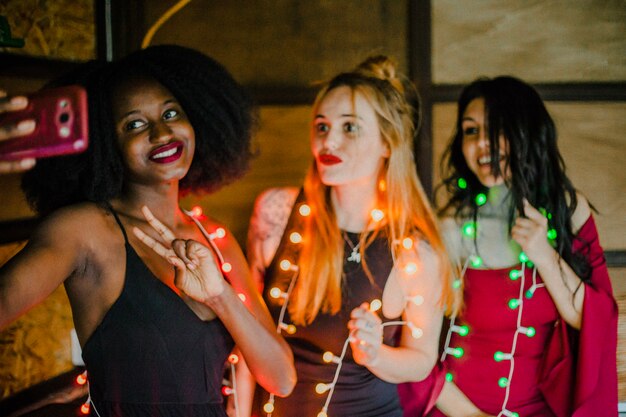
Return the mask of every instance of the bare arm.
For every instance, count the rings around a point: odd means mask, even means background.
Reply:
[[[248,231],[247,248],[247,255],[253,280],[262,293],[265,270],[272,260],[278,247],[298,192],[296,188],[274,188],[265,191],[256,200]],[[239,391],[238,398],[239,411],[245,415],[246,411],[251,409],[256,381],[248,369],[244,356],[237,366],[237,386],[243,388]],[[273,330],[276,334],[276,325],[272,321]],[[230,398],[229,405],[232,409],[232,398]]]
[[[224,278],[217,266],[214,253],[206,246],[196,241],[176,239],[172,232],[144,208],[145,217],[162,238],[162,242],[158,242],[135,227],[133,231],[138,238],[173,265],[176,269],[175,284],[190,297],[205,304],[215,312],[228,330],[241,352],[247,359],[248,366],[259,382],[264,388],[279,395],[288,395],[295,384],[295,371],[291,352],[285,341],[274,331],[271,318],[252,280],[242,253],[233,236],[228,234],[219,242],[220,250],[233,268],[228,274],[231,286]]]
[[[436,362],[439,338],[443,316],[443,308],[440,304],[442,287],[437,256],[427,243],[422,242],[411,250],[404,251],[396,262],[383,295],[383,311],[387,317],[394,317],[403,309],[402,319],[407,323],[402,326],[401,337],[398,348],[382,344],[382,327],[379,317],[364,306],[354,309],[348,326],[352,335],[351,348],[356,362],[367,367],[370,371],[385,381],[396,383],[422,380],[429,374]]]
[[[450,417],[488,417],[488,415],[477,408],[463,393],[454,383],[446,381],[436,404],[437,408],[446,415]]]
[[[0,270],[0,328],[3,328],[24,313],[41,302],[78,269],[81,259],[81,232],[72,218],[73,210],[66,211],[62,214],[55,214],[41,224],[22,251],[5,264]]]

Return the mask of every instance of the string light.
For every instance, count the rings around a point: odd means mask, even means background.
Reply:
[[[382,302],[378,299],[375,299],[371,301],[369,310],[372,312],[375,312],[379,310],[382,306]]]
[[[519,415],[517,412],[513,412],[506,409],[503,409],[501,413],[503,416],[508,417],[519,417]]]
[[[280,329],[284,330],[287,333],[291,335],[295,334],[297,330],[295,325],[291,324],[286,324],[288,323],[280,322],[279,325]]]
[[[521,277],[521,272],[520,270],[512,269],[509,273],[509,278],[514,281]]]
[[[450,327],[450,331],[458,333],[461,336],[466,336],[468,333],[469,335],[469,327],[466,325],[460,325],[462,326],[456,325],[451,325]]]
[[[197,206],[193,206],[191,210],[192,216],[196,218],[202,218],[203,214],[203,210],[201,206],[195,205]]]
[[[494,354],[494,359],[496,362],[500,362],[504,360],[511,360],[512,358],[512,354],[508,353],[504,353],[500,351],[496,351]]]
[[[90,404],[88,400],[87,402],[83,403],[80,408],[80,412],[84,415],[88,415],[90,412]]]
[[[480,206],[484,205],[487,201],[487,196],[483,193],[478,193],[475,198],[475,202],[477,206]]]
[[[510,299],[508,303],[509,308],[513,310],[517,308],[520,304],[520,299],[514,298],[515,299]]]
[[[403,269],[406,274],[412,275],[418,272],[418,268],[417,264],[413,262],[410,262],[405,265],[404,269]]]
[[[457,180],[457,184],[460,189],[466,189],[467,187],[467,181],[463,178],[462,177]]]
[[[243,302],[245,302],[247,298],[246,299],[246,295],[242,293],[238,293],[238,295],[239,299]]]
[[[298,210],[300,215],[305,217],[310,215],[311,211],[311,207],[306,204],[301,204]]]
[[[533,337],[536,333],[536,331],[534,327],[519,327],[518,330],[522,333],[529,337]]]
[[[295,271],[291,278],[288,289],[284,291],[277,287],[270,288],[269,295],[275,299],[284,299],[277,323],[277,333],[284,331],[289,334],[294,334],[297,329],[293,324],[283,322],[290,296],[298,276],[299,269],[297,265],[293,265],[288,259],[280,260],[279,266],[282,271]],[[337,365],[333,381],[329,383],[319,382],[314,389],[319,394],[328,393],[325,403],[317,417],[327,417],[328,406],[332,398],[349,342],[354,339],[350,336],[344,342],[342,353],[338,356],[330,352],[325,352],[322,356],[322,360],[329,364],[333,363]],[[405,321],[385,322],[380,326],[384,327],[394,325],[407,325],[413,337],[418,338],[423,337],[424,331],[412,323]],[[270,417],[275,409],[275,396],[270,394],[269,399],[263,406],[263,411]],[[385,218],[383,210],[375,209],[370,212],[373,221],[378,222]],[[374,298],[369,304],[369,311],[376,312],[382,308],[382,301]],[[403,269],[407,274],[415,274],[418,270],[418,265],[413,262],[408,262]],[[417,294],[410,297],[405,297],[406,301],[419,305],[423,304],[424,296]],[[296,231],[289,233],[289,239],[292,243],[297,244],[303,241],[302,235]],[[409,236],[401,240],[402,246],[407,250],[413,248],[415,242]],[[302,203],[298,208],[299,215],[306,217],[311,214],[310,207]]]
[[[502,388],[506,388],[509,384],[509,382],[508,378],[505,377],[501,377],[498,381],[498,385]]]
[[[473,238],[476,234],[476,223],[472,221],[469,221],[464,224],[462,228],[462,232],[466,237]]]
[[[327,363],[339,363],[339,358],[332,353],[328,351],[323,354],[323,361]]]
[[[449,373],[446,373],[445,378],[446,381],[451,382],[453,381],[453,374],[451,372],[447,372]]]
[[[370,214],[372,219],[376,222],[377,222],[381,221],[384,217],[384,213],[382,210],[378,209],[373,209]]]
[[[520,262],[523,263],[525,263],[529,261],[529,259],[527,255],[524,252],[520,252],[519,257],[518,257]]]
[[[290,241],[293,243],[301,243],[302,241],[302,237],[300,233],[296,232],[292,232],[290,235]]]
[[[224,262],[221,266],[222,271],[225,273],[231,272],[232,270],[232,265],[228,262]]]
[[[75,379],[76,383],[79,385],[83,385],[87,383],[87,371],[84,371],[84,372],[78,375]]]
[[[416,295],[409,297],[405,297],[406,302],[410,302],[418,306],[424,303],[424,298],[422,295],[416,294]]]
[[[273,402],[269,402],[268,400],[268,402],[264,404],[263,409],[264,412],[269,414],[273,413],[273,412],[275,408]]]
[[[472,256],[471,255],[470,260],[472,267],[476,268],[480,267],[483,263],[482,258],[478,256]]]
[[[557,232],[556,229],[552,228],[547,231],[547,238],[550,240],[555,240],[557,236]]]

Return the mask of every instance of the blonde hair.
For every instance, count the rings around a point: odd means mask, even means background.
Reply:
[[[371,220],[367,229],[374,232],[361,234],[360,250],[365,270],[369,276],[364,251],[381,232],[386,232],[393,259],[397,259],[400,249],[399,245],[403,238],[418,234],[427,241],[437,254],[442,280],[447,284],[451,279],[451,268],[439,232],[435,216],[418,177],[413,156],[413,144],[419,117],[417,94],[412,84],[397,74],[395,62],[384,56],[375,56],[367,59],[351,72],[340,74],[325,84],[317,96],[313,106],[314,113],[328,93],[335,88],[346,86],[352,89],[353,95],[361,94],[373,108],[377,117],[382,139],[390,149],[390,155],[380,172],[376,206],[385,213],[385,221],[375,222]],[[304,182],[304,192],[307,203],[311,208],[311,215],[304,219],[303,235],[305,243],[301,250],[298,264],[300,273],[289,306],[289,312],[294,324],[310,324],[319,312],[335,314],[340,310],[344,252],[342,235],[336,223],[336,218],[330,199],[330,187],[322,183],[314,162],[309,169]],[[447,306],[452,306],[450,285],[443,285],[444,290],[441,302]],[[415,103],[410,105],[407,98]]]

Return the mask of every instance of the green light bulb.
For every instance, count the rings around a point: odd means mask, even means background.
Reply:
[[[462,229],[462,233],[467,237],[474,237],[476,232],[476,225],[473,221],[468,221],[463,225]]]
[[[514,281],[515,280],[516,280],[522,275],[520,270],[519,270],[514,269],[509,272],[509,278]]]
[[[477,206],[481,206],[485,204],[487,201],[487,197],[484,193],[480,193],[476,195],[475,200]]]
[[[457,358],[461,358],[464,354],[464,350],[462,348],[458,347],[459,348],[454,348],[454,353],[453,351],[452,355]]]
[[[519,261],[523,263],[525,263],[529,261],[529,259],[527,255],[523,252],[520,252],[519,257]]]
[[[532,261],[528,260],[526,263],[526,265],[528,268],[532,268],[534,267],[534,263]]]
[[[519,306],[520,302],[520,300],[515,298],[510,300],[509,299],[508,305],[510,309],[515,309]]]
[[[453,381],[453,377],[452,373],[448,372],[449,373],[446,373],[445,377],[446,381],[451,382]]]
[[[526,336],[531,337],[533,337],[536,333],[536,331],[534,327],[528,327],[526,334]]]
[[[525,295],[527,299],[529,299],[533,297],[534,293],[534,291],[530,290],[530,289],[526,291]]]
[[[458,334],[461,336],[466,336],[469,332],[469,327],[465,325],[461,325],[463,326],[459,326]]]
[[[475,267],[479,267],[481,266],[483,262],[481,257],[477,256],[472,256],[471,261],[472,266]]]
[[[456,289],[460,288],[461,284],[461,280],[460,279],[456,279],[456,281],[455,279],[452,285],[454,289]]]
[[[557,235],[557,231],[554,229],[549,229],[547,233],[547,238],[551,240],[552,240],[556,239]]]
[[[457,184],[460,189],[466,189],[467,187],[467,181],[463,178],[462,177],[458,179]]]
[[[494,354],[494,360],[497,362],[502,362],[500,361],[504,360],[504,353],[500,351],[496,351]]]
[[[498,381],[498,385],[502,388],[506,388],[508,384],[508,378],[504,377],[501,377]]]

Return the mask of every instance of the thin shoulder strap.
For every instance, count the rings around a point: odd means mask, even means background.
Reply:
[[[120,220],[117,214],[113,208],[110,204],[108,204],[108,208],[113,215],[121,230],[123,234],[125,242],[127,245],[129,243],[127,235],[125,229]]]

